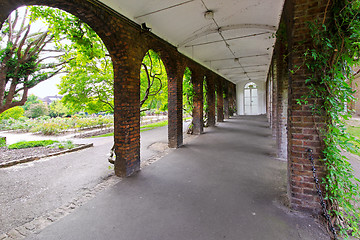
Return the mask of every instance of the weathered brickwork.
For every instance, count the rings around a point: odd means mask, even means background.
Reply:
[[[216,82],[216,86],[217,102],[217,122],[222,122],[224,121],[223,102],[224,102],[223,97],[223,80],[220,78],[218,78]]]
[[[284,56],[288,55],[285,42],[280,39],[280,40],[276,42],[274,52],[273,66],[274,64],[276,69],[276,73],[274,76],[274,81],[276,81],[277,93],[276,99],[276,103],[277,120],[275,123],[275,131],[277,147],[277,157],[281,159],[287,159],[287,144],[288,140],[287,133],[287,122],[288,116],[287,112],[288,108],[288,79],[289,79],[287,67],[287,60]]]
[[[209,110],[208,115],[208,126],[210,127],[215,126],[216,120],[216,112],[215,107],[216,109],[215,98],[215,84],[214,80],[215,78],[212,74],[208,73],[206,78],[208,89],[207,95],[208,99],[208,106]]]
[[[194,103],[193,114],[193,125],[194,123],[193,130],[193,134],[197,135],[203,133],[203,84],[204,76],[201,71],[197,70],[192,70],[192,82],[195,94],[193,99]]]
[[[228,86],[227,82],[224,82],[223,86],[223,90],[224,94],[223,105],[224,111],[223,109],[224,115],[224,119],[229,119],[229,100],[230,102],[229,97],[229,84]]]
[[[232,83],[229,83],[229,115],[232,116],[236,113],[236,85]]]
[[[313,118],[309,106],[305,105],[301,106],[297,104],[297,99],[301,98],[308,90],[305,83],[308,75],[304,66],[288,76],[288,70],[295,66],[303,66],[303,58],[306,50],[310,43],[310,37],[307,22],[316,19],[321,19],[324,15],[325,8],[328,1],[302,0],[290,0],[285,2],[282,20],[285,28],[287,44],[277,42],[274,52],[272,86],[273,91],[272,106],[272,126],[277,142],[280,156],[287,147],[288,157],[288,190],[291,206],[294,209],[316,213],[320,211],[321,207],[319,203],[312,175],[311,165],[307,155],[306,150],[310,147],[314,152],[314,157],[320,176],[324,175],[323,167],[319,161],[322,150],[319,137],[316,130],[316,126],[323,126],[322,121],[318,118]],[[287,134],[288,140],[288,147],[284,140],[286,133],[282,130],[286,125],[284,119],[287,114],[288,130]],[[284,64],[284,56],[288,56],[287,60],[288,64]],[[286,52],[285,46],[290,50]]]
[[[182,88],[183,84],[183,77],[185,68],[183,64],[178,60],[165,59],[164,63],[165,61],[167,67],[168,85],[168,144],[170,148],[177,148],[183,145],[183,106],[183,92]]]

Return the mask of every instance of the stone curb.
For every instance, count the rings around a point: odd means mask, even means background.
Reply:
[[[61,155],[66,153],[78,151],[86,148],[93,147],[93,143],[89,143],[91,144],[85,144],[78,147],[57,152],[39,156],[23,158],[23,159],[16,160],[0,164],[0,168],[5,168],[13,166],[18,164],[25,163],[38,160],[42,158],[50,157],[55,156]]]

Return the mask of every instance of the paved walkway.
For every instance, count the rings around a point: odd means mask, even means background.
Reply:
[[[286,163],[272,158],[274,149],[268,125],[263,117],[239,117],[227,121],[209,130],[183,147],[167,155],[155,163],[145,168],[137,175],[119,182],[101,193],[69,215],[52,224],[38,234],[30,236],[26,239],[61,240],[103,239],[112,240],[217,240],[221,239],[246,240],[256,240],[329,239],[312,218],[288,212],[281,204],[279,199],[286,193]]]

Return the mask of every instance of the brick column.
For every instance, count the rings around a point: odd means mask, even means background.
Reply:
[[[271,94],[272,94],[272,123],[271,121],[272,135],[275,140],[276,138],[277,127],[278,115],[278,107],[277,109],[278,101],[278,97],[277,99],[278,93],[278,82],[276,81],[277,71],[276,67],[274,67],[273,75],[272,78],[273,90]]]
[[[218,81],[216,83],[217,102],[217,122],[222,122],[224,121],[223,104],[223,84],[222,79],[218,79]]]
[[[183,102],[182,85],[184,72],[181,63],[177,60],[172,59],[171,61],[167,61],[167,66],[168,88],[168,144],[170,148],[176,148],[180,147],[183,143],[183,110],[182,106]]]
[[[299,0],[295,1],[286,1],[284,9],[285,23],[289,38],[290,55],[289,59],[290,69],[294,66],[303,66],[292,75],[290,79],[289,110],[289,153],[288,157],[289,175],[289,189],[290,203],[292,208],[300,210],[318,213],[321,209],[312,174],[310,161],[308,159],[306,151],[309,148],[313,149],[315,161],[320,178],[324,175],[324,166],[319,160],[322,156],[322,149],[319,137],[316,130],[316,125],[320,127],[324,126],[321,118],[312,118],[312,113],[309,106],[303,105],[301,106],[297,104],[297,99],[301,98],[309,90],[306,86],[305,82],[309,74],[303,64],[304,53],[309,45],[311,44],[309,31],[307,21],[317,19],[321,21],[325,11],[327,0]]]
[[[288,138],[287,134],[288,96],[288,82],[289,76],[287,72],[287,65],[284,56],[288,56],[286,49],[286,47],[282,41],[277,41],[275,45],[275,57],[273,60],[273,64],[275,64],[277,70],[275,78],[277,90],[276,91],[277,94],[276,99],[277,105],[276,103],[277,120],[275,124],[275,131],[277,147],[277,157],[281,159],[287,159],[287,146]]]
[[[230,103],[229,88],[229,84],[226,80],[226,82],[224,82],[223,87],[225,98],[223,100],[224,115],[224,119],[229,119],[229,109],[230,105],[229,101]]]
[[[137,59],[136,56],[129,57],[130,53],[124,53],[122,49],[124,46],[119,45],[119,52],[117,60],[113,62],[114,70],[114,103],[115,107],[114,116],[114,135],[116,159],[114,166],[116,175],[122,177],[129,176],[140,170],[140,113],[139,109],[140,89],[140,81],[139,76],[141,61],[141,59]]]
[[[209,75],[206,79],[208,88],[207,97],[209,111],[208,114],[208,123],[209,127],[211,127],[215,126],[215,119],[216,121],[215,114],[215,106],[216,108],[215,99],[215,87],[214,78],[210,76]]]
[[[203,133],[203,80],[204,76],[199,72],[196,71],[196,70],[192,72],[192,81],[193,87],[195,94],[193,99],[194,103],[193,114],[193,125],[194,123],[193,130],[193,134],[198,135],[202,133]]]

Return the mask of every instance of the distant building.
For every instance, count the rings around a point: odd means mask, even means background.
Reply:
[[[54,95],[56,96],[47,96],[43,98],[38,98],[46,104],[46,105],[50,105],[53,101],[60,100],[64,97],[62,96]]]

